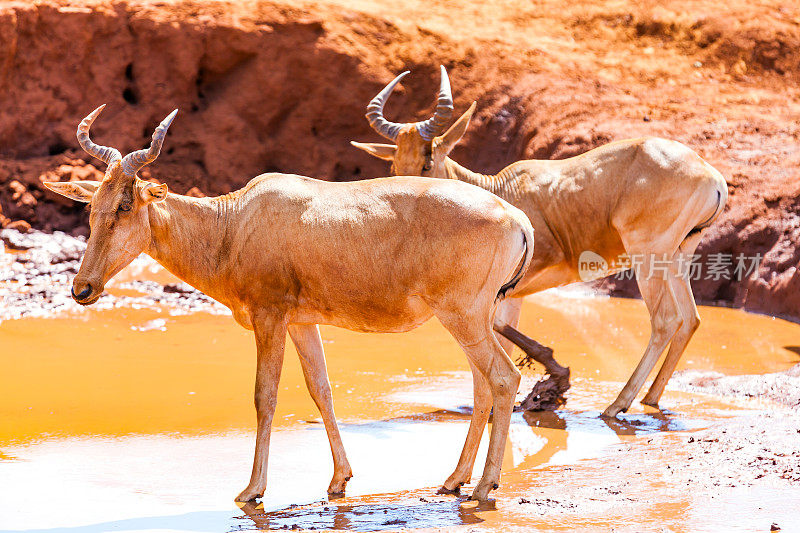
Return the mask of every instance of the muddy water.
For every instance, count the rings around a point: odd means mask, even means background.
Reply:
[[[369,335],[322,327],[337,413],[355,475],[345,500],[324,501],[332,468],[325,434],[305,387],[295,352],[289,346],[281,382],[271,454],[268,492],[262,507],[238,510],[231,500],[247,482],[252,455],[254,350],[252,337],[228,317],[205,314],[172,317],[168,311],[120,309],[53,318],[5,321],[0,326],[0,530],[87,531],[215,531],[286,527],[380,530],[451,527],[495,530],[568,529],[577,523],[603,529],[628,524],[659,524],[681,511],[687,531],[710,527],[726,515],[719,510],[745,500],[718,500],[715,505],[699,505],[689,493],[643,514],[589,510],[580,519],[544,520],[537,505],[519,506],[519,497],[549,504],[540,488],[542,478],[577,488],[620,475],[603,467],[609,446],[645,442],[654,435],[665,436],[665,446],[681,446],[679,436],[759,405],[732,404],[706,396],[667,391],[661,411],[635,405],[622,421],[607,423],[598,418],[599,411],[613,399],[639,359],[649,333],[647,316],[642,302],[551,293],[529,298],[524,307],[522,329],[556,350],[557,357],[572,368],[573,384],[566,409],[556,413],[514,414],[502,485],[495,503],[485,507],[453,498],[435,497],[435,489],[453,469],[468,425],[471,388],[468,366],[458,346],[435,321],[407,334]],[[761,373],[784,370],[796,362],[800,325],[726,309],[702,308],[703,323],[682,361],[681,368],[716,370],[728,374]],[[567,474],[580,464],[584,470],[578,479]],[[640,488],[658,494],[658,482]]]

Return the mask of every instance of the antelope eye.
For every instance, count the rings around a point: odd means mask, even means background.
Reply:
[[[131,210],[132,208],[131,204],[127,202],[124,202],[119,205],[118,210],[121,211],[126,212]]]

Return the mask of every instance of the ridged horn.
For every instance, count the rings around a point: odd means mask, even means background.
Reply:
[[[77,134],[77,138],[81,147],[90,155],[110,165],[112,163],[123,158],[121,154],[117,149],[109,147],[98,145],[91,141],[89,135],[90,128],[94,121],[104,108],[105,103],[97,108],[82,120],[78,127]]]
[[[437,102],[437,106],[434,115],[426,121],[416,123],[417,129],[421,137],[426,141],[430,141],[435,137],[442,134],[445,130],[449,121],[452,117],[454,108],[451,88],[448,75],[444,66],[440,66],[440,87]]]
[[[159,155],[166,133],[178,111],[177,108],[164,119],[154,131],[151,144],[149,148],[135,151],[125,156],[122,160],[122,167],[125,174],[132,177],[143,167],[148,164],[153,162]]]
[[[383,115],[383,109],[386,101],[396,86],[410,71],[405,71],[399,75],[391,82],[384,87],[370,102],[367,107],[366,117],[370,125],[377,133],[390,140],[395,141],[400,130],[405,125],[386,120]]]

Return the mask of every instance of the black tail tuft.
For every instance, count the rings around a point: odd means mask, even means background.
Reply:
[[[500,300],[504,299],[509,292],[512,291],[523,277],[526,269],[526,264],[525,260],[528,250],[528,245],[527,238],[524,232],[522,234],[524,247],[523,256],[518,270],[509,282],[501,286],[496,299]]]

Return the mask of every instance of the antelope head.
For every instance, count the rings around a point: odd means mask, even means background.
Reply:
[[[475,103],[445,132],[446,126],[453,113],[453,101],[450,83],[445,67],[440,65],[441,78],[436,110],[433,116],[425,121],[413,123],[396,123],[386,120],[383,115],[383,109],[386,101],[396,86],[410,71],[401,73],[372,99],[367,108],[366,117],[371,127],[378,133],[396,144],[364,143],[351,141],[352,145],[367,152],[372,156],[392,162],[391,173],[397,175],[427,176],[445,178],[445,159],[461,138],[469,125],[469,121],[475,109]]]
[[[153,202],[163,201],[167,195],[167,186],[142,180],[137,177],[137,172],[158,157],[167,130],[177,113],[177,109],[168,115],[154,131],[150,148],[135,151],[123,157],[118,150],[93,143],[89,137],[89,128],[106,105],[97,108],[80,123],[77,133],[78,142],[86,152],[108,164],[102,181],[45,182],[45,186],[57,193],[76,201],[90,203],[91,209],[89,218],[90,236],[80,268],[73,281],[72,296],[79,304],[88,305],[96,302],[102,293],[107,282],[148,247],[151,237],[147,206]]]

